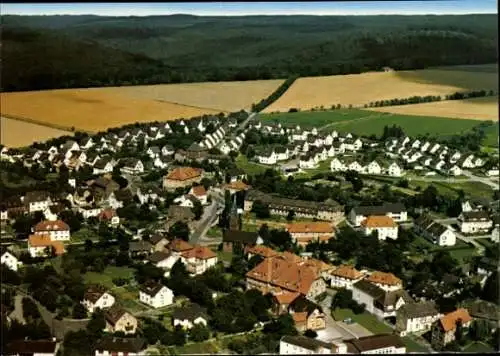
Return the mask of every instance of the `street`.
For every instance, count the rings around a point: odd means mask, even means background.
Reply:
[[[210,227],[216,218],[218,214],[219,209],[224,207],[224,200],[221,196],[219,192],[209,192],[212,199],[212,203],[204,208],[203,214],[195,230],[190,237],[190,241],[192,244],[196,244],[205,236],[206,232]]]

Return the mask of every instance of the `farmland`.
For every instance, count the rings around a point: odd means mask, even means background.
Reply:
[[[73,127],[77,130],[95,132],[136,122],[166,121],[181,118],[188,118],[204,114],[217,114],[221,110],[203,109],[171,103],[142,99],[136,99],[117,94],[115,89],[76,89],[10,93],[3,93],[1,97],[1,106],[3,115],[27,119],[31,121],[49,126],[53,125],[59,128],[65,127],[69,129]],[[34,136],[29,138],[31,142],[41,139]]]
[[[71,132],[36,124],[2,117],[0,120],[0,144],[10,147],[20,147],[29,145],[36,141],[44,141],[53,138],[65,135],[72,135]]]
[[[466,70],[446,70],[434,69],[394,72],[378,72],[333,76],[299,78],[281,98],[267,108],[264,112],[287,111],[291,108],[299,108],[303,110],[309,110],[315,107],[330,107],[334,104],[361,106],[374,101],[415,96],[438,95],[451,94],[458,91],[467,91],[483,89],[487,90],[491,89],[498,90],[497,78],[489,72],[482,71],[482,66],[476,66],[480,69],[475,71],[470,68]]]
[[[163,101],[202,108],[209,108],[214,110],[226,112],[237,111],[244,109],[250,109],[251,104],[258,102],[262,99],[268,97],[284,81],[280,80],[261,80],[259,81],[231,82],[213,82],[182,84],[150,85],[148,86],[128,86],[113,88],[109,88],[117,93],[122,94],[138,99],[147,99]],[[105,91],[109,89],[99,89]]]
[[[328,129],[328,131],[349,132],[360,135],[369,135],[374,134],[378,136],[382,134],[384,126],[389,125],[396,125],[401,126],[407,135],[411,136],[422,135],[428,133],[431,135],[442,136],[453,134],[457,134],[468,131],[479,123],[474,120],[469,120],[423,116],[400,115],[385,113],[378,113],[365,110],[347,109],[322,112],[312,112],[282,113],[265,115],[261,115],[262,120],[271,120],[276,122],[298,124],[305,127],[321,126]],[[324,123],[329,123],[327,127]]]
[[[381,112],[385,112],[397,114],[419,115],[426,116],[436,116],[452,118],[458,118],[474,120],[489,120],[498,121],[498,111],[499,107],[498,100],[498,96],[493,97],[487,97],[464,100],[455,100],[416,104],[411,105],[391,106],[375,108],[370,108],[370,110]]]

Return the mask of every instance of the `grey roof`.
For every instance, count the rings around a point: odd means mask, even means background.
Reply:
[[[155,146],[151,146],[153,147],[149,147],[149,151],[150,150],[154,153],[159,153],[160,151],[159,147]]]
[[[240,242],[246,244],[256,244],[257,240],[259,236],[257,232],[253,232],[234,230],[225,230],[223,233],[223,242]]]
[[[64,144],[63,145],[61,149],[64,153],[65,152],[71,148],[71,147],[77,142],[73,140],[69,140]]]
[[[298,297],[290,304],[290,308],[295,312],[307,312],[308,316],[316,310],[317,310],[322,313],[323,311],[322,307],[306,298],[306,297],[302,295]]]
[[[321,347],[329,349],[332,349],[333,345],[322,341],[304,336],[299,335],[295,336],[286,335],[281,338],[281,341],[307,349],[311,351],[316,351]]]
[[[428,233],[432,235],[433,236],[438,237],[442,235],[448,228],[442,224],[437,222],[433,222],[435,223],[431,225],[426,229]]]
[[[150,255],[148,260],[153,263],[157,263],[166,259],[170,256],[169,253],[160,251],[156,251]]]
[[[188,151],[195,151],[197,152],[202,151],[206,151],[206,148],[203,147],[196,143],[192,143],[187,150]]]
[[[484,211],[472,211],[468,212],[462,212],[462,215],[464,219],[464,221],[468,222],[472,222],[476,221],[487,220],[485,221],[492,220],[489,217],[488,213]]]
[[[150,242],[155,245],[164,239],[167,240],[169,240],[166,237],[160,234],[155,234],[150,238]]]
[[[393,346],[397,348],[405,347],[405,345],[399,336],[392,334],[378,334],[349,340],[345,342],[348,343],[348,353],[358,353],[385,348]]]
[[[429,216],[425,214],[423,214],[416,219],[415,218],[414,224],[425,230],[429,227],[434,223],[434,220]]]
[[[129,244],[129,251],[132,252],[147,252],[152,250],[152,244],[146,241],[144,241],[140,240],[142,241],[131,241]]]
[[[374,284],[368,281],[364,280],[361,280],[352,285],[354,289],[354,287],[356,288],[367,294],[373,298],[374,299],[375,299],[379,298],[385,294],[385,291],[381,288]]]
[[[152,297],[153,297],[165,287],[166,288],[165,286],[159,283],[153,281],[149,281],[139,287],[140,291],[147,294]]]
[[[31,191],[26,193],[24,199],[24,203],[26,203],[44,201],[50,197],[50,196],[49,192],[43,191]]]
[[[190,220],[194,219],[194,214],[191,209],[192,208],[175,205],[170,205],[168,209],[168,217],[172,220]]]
[[[199,317],[206,319],[208,318],[207,310],[195,303],[192,303],[186,306],[177,308],[173,311],[172,316],[172,320],[184,320],[193,321]]]
[[[384,203],[383,205],[375,206],[360,206],[353,208],[356,215],[361,215],[365,216],[372,215],[383,215],[390,212],[394,213],[395,212],[397,213],[402,212],[407,210],[402,203]]]
[[[435,303],[431,301],[426,302],[416,303],[409,303],[402,306],[398,311],[404,315],[409,318],[417,318],[436,315],[438,314]]]

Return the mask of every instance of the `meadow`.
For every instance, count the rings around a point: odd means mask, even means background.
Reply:
[[[451,118],[458,118],[474,120],[487,120],[498,121],[498,114],[499,106],[498,102],[499,96],[487,97],[464,100],[452,100],[436,102],[407,105],[381,107],[377,108],[370,108],[371,111],[384,112],[399,114],[446,117]]]
[[[49,139],[66,135],[73,135],[72,132],[23,121],[1,117],[0,120],[0,144],[9,147],[21,147],[29,145],[36,141],[45,141]]]
[[[256,81],[214,82],[179,84],[151,85],[145,86],[126,86],[114,88],[109,88],[117,93],[129,96],[138,99],[146,99],[162,101],[201,108],[206,108],[226,112],[238,111],[242,109],[250,109],[251,105],[272,94],[284,80],[258,80]],[[105,91],[110,89],[99,89],[99,91]]]
[[[459,91],[467,91],[483,89],[487,90],[491,89],[498,90],[497,78],[489,72],[482,71],[482,66],[476,66],[480,69],[475,71],[471,68],[464,70],[450,70],[432,69],[409,71],[373,72],[357,74],[316,77],[307,77],[299,78],[281,98],[264,110],[264,112],[286,112],[291,108],[299,108],[303,110],[309,110],[315,107],[330,107],[334,104],[340,104],[344,106],[352,105],[356,108],[374,101],[415,96],[438,95],[442,96]]]
[[[348,132],[359,135],[370,135],[374,134],[380,136],[383,132],[384,126],[389,125],[389,126],[396,125],[402,127],[406,134],[410,136],[424,135],[428,133],[437,136],[444,136],[466,132],[478,125],[478,121],[460,119],[424,116],[401,115],[386,113],[380,113],[366,110],[350,109],[342,109],[322,112],[318,111],[314,112],[282,113],[275,114],[261,115],[262,121],[271,121],[276,122],[298,124],[305,128],[316,127],[320,127],[328,132],[335,130],[339,132],[347,133]]]

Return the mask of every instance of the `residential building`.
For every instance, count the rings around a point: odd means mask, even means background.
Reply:
[[[403,172],[402,168],[395,162],[394,162],[390,164],[387,170],[387,174],[390,176],[397,177],[401,177]]]
[[[330,169],[332,172],[336,172],[343,171],[347,170],[346,166],[338,158],[334,158],[330,163]]]
[[[297,292],[280,291],[272,294],[272,307],[271,307],[273,315],[277,316],[289,313],[289,308],[293,301],[297,299],[301,294]]]
[[[51,340],[16,340],[9,343],[5,346],[5,350],[2,346],[2,355],[23,356],[57,356],[60,346],[60,344],[55,341],[55,339]]]
[[[152,244],[154,251],[164,251],[169,242],[163,235],[159,234],[154,234],[150,239],[150,243]]]
[[[140,174],[144,172],[144,166],[142,162],[138,159],[134,158],[127,158],[122,160],[120,163],[123,163],[123,165],[120,169],[122,173],[133,175]]]
[[[343,353],[347,353],[347,349],[345,344],[340,343],[344,347],[339,347],[332,343],[328,343],[320,340],[299,335],[295,336],[286,335],[281,338],[279,348],[279,355],[316,354],[326,354]]]
[[[256,154],[256,157],[259,163],[263,164],[272,165],[277,163],[278,159],[278,157],[276,153],[273,149],[266,149]]]
[[[374,335],[362,337],[355,339],[345,340],[344,342],[347,346],[347,353],[352,354],[406,354],[406,347],[404,342],[399,336],[392,334],[377,334]]]
[[[357,270],[352,266],[346,265],[341,265],[330,273],[331,275],[330,282],[332,288],[345,288],[349,290],[353,290],[352,289],[353,284],[359,281],[365,277],[364,273]]]
[[[464,332],[465,333],[469,327],[472,321],[472,318],[469,314],[468,309],[461,308],[454,311],[443,316],[438,320],[434,324],[432,328],[431,344],[433,349],[439,351],[445,346],[449,343],[455,340],[455,333],[458,322],[461,322]]]
[[[193,186],[188,193],[192,195],[198,199],[202,205],[207,205],[208,203],[208,195],[206,190],[204,186],[202,185],[196,185],[198,186]]]
[[[375,271],[370,273],[366,279],[368,281],[376,285],[386,291],[394,291],[398,290],[403,289],[402,280],[391,273],[383,272],[379,271]]]
[[[192,275],[197,275],[205,273],[209,268],[213,267],[218,263],[217,254],[205,246],[196,246],[186,251],[182,252],[181,256],[181,260],[186,266],[186,270]]]
[[[153,307],[154,308],[159,308],[173,304],[174,296],[173,291],[163,285],[156,282],[148,282],[140,287],[139,294],[139,300],[143,303]]]
[[[385,240],[389,238],[394,240],[398,238],[398,226],[390,216],[381,216],[371,215],[361,222],[361,226],[363,227],[365,235],[369,235],[376,231],[379,240]]]
[[[449,227],[435,221],[428,216],[424,214],[417,218],[414,222],[414,228],[416,232],[422,234],[423,236],[439,246],[454,246],[456,242],[456,235]]]
[[[112,226],[118,226],[120,221],[120,220],[114,209],[109,209],[109,208],[101,211],[101,212],[98,216],[99,221],[104,221],[111,225]]]
[[[257,232],[251,232],[235,230],[225,230],[223,233],[223,250],[227,252],[232,252],[235,245],[237,244],[244,248],[248,246],[253,246],[260,245],[264,242]]]
[[[169,190],[174,190],[177,188],[190,186],[194,183],[199,183],[203,176],[203,170],[198,168],[186,167],[178,167],[169,172],[167,176],[164,177],[163,184],[163,188]]]
[[[365,171],[367,174],[371,174],[380,175],[382,172],[382,168],[379,163],[375,160],[371,162],[365,167]]]
[[[33,231],[35,235],[49,235],[52,240],[57,241],[66,241],[70,240],[70,228],[66,223],[61,220],[57,220],[53,221],[46,220],[40,222],[34,226]]]
[[[155,251],[149,256],[148,261],[153,264],[157,267],[166,270],[170,270],[175,263],[179,258],[179,256],[172,256],[169,252],[165,251]]]
[[[111,307],[115,302],[114,296],[107,292],[105,288],[99,285],[92,285],[85,291],[82,303],[85,307],[89,313],[93,313],[97,309],[105,309]]]
[[[148,256],[149,254],[153,253],[153,245],[149,242],[144,240],[140,240],[138,241],[131,241],[129,244],[129,253],[130,257]]]
[[[259,290],[263,293],[284,291],[294,292],[298,292],[309,298],[313,298],[326,291],[326,284],[318,271],[306,264],[297,256],[293,259],[289,258],[285,255],[281,255],[275,257],[267,258],[251,270],[246,275],[246,284],[249,289],[254,288]]]
[[[307,299],[304,295],[300,295],[291,302],[289,306],[289,312],[292,316],[296,327],[298,331],[313,330],[321,330],[326,328],[326,318],[321,306],[314,303]]]
[[[293,223],[287,224],[286,230],[291,234],[292,240],[303,246],[307,245],[310,241],[326,241],[334,236],[334,229],[333,225],[329,222],[297,222]]]
[[[104,331],[109,333],[122,332],[126,334],[135,334],[137,329],[138,323],[137,319],[131,314],[122,308],[116,305],[115,305],[110,308],[104,311],[104,313],[106,324]]]
[[[470,234],[487,233],[493,226],[493,222],[486,211],[469,211],[467,212],[462,212],[459,216],[457,220],[461,232],[465,234]]]
[[[49,193],[44,191],[31,191],[26,193],[24,197],[21,198],[24,205],[27,206],[29,213],[32,213],[36,211],[44,211],[48,206],[52,204]]]
[[[1,253],[0,262],[6,266],[10,269],[14,271],[18,271],[19,266],[23,264],[20,262],[16,254],[13,252],[7,249],[1,248]]]
[[[396,317],[396,311],[405,304],[414,302],[413,300],[406,291],[401,289],[393,291],[387,291],[372,283],[367,280],[361,280],[354,284],[352,290],[353,294],[353,298],[357,303],[366,305],[366,311],[376,316],[380,319],[391,317]]]
[[[62,255],[65,251],[64,244],[60,241],[53,241],[49,235],[30,235],[28,239],[28,249],[29,253],[33,258],[37,257],[41,257],[50,256],[51,251],[56,255]]]
[[[207,310],[195,303],[189,303],[191,304],[181,307],[177,308],[173,311],[172,316],[172,323],[175,328],[179,324],[183,329],[190,329],[197,324],[207,326],[209,320]]]
[[[409,333],[424,332],[428,331],[440,316],[437,310],[434,302],[428,301],[424,302],[404,304],[397,312],[396,317],[396,329],[400,336],[405,336]]]
[[[349,219],[354,226],[360,226],[362,221],[363,221],[369,216],[381,216],[385,215],[390,217],[396,222],[403,222],[407,221],[407,213],[406,209],[403,204],[399,203],[384,203],[383,205],[373,206],[359,206],[352,209],[349,214]]]
[[[140,338],[122,338],[113,336],[105,336],[99,340],[97,342],[94,348],[95,352],[94,356],[145,356],[149,353],[146,352],[147,346],[147,340]]]

